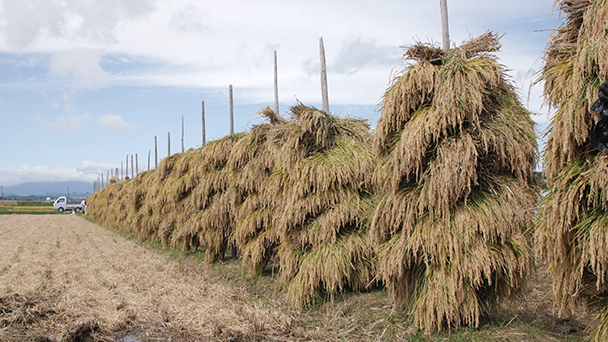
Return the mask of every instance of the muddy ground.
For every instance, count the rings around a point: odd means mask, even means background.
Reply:
[[[394,315],[394,309],[385,293],[370,293],[353,296],[318,306],[307,312],[293,312],[283,307],[275,282],[267,282],[272,295],[264,296],[267,279],[259,280],[253,291],[251,279],[228,282],[222,281],[222,272],[228,272],[237,265],[213,269],[192,258],[180,258],[145,247],[73,214],[59,215],[0,215],[0,341],[74,342],[79,341],[211,341],[390,340],[463,340],[482,338],[487,340],[576,341],[589,333],[589,314],[583,313],[564,321],[552,314],[550,301],[547,297],[548,284],[541,272],[536,272],[524,294],[514,303],[502,311],[503,318],[477,331],[460,333],[461,339],[443,336],[430,338],[416,336],[399,315]]]

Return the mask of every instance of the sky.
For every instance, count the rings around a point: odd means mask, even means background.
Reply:
[[[267,105],[274,106],[274,50],[277,54],[280,113],[287,116],[288,108],[299,102],[321,108],[319,38],[323,37],[327,64],[330,111],[336,115],[365,118],[373,128],[380,116],[379,103],[393,76],[404,68],[402,57],[406,47],[418,41],[441,44],[440,0],[308,0],[304,1],[236,0],[210,1],[194,0],[0,0],[0,185],[11,186],[25,182],[78,180],[93,183],[101,174],[118,167],[129,156],[138,154],[139,171],[147,170],[149,152],[154,166],[154,137],[158,138],[158,160],[167,157],[169,132],[171,154],[181,152],[182,116],[185,129],[185,150],[202,146],[201,101],[205,102],[207,141],[229,135],[229,85],[233,86],[235,132],[246,131],[261,121],[258,112]],[[491,29],[502,36],[503,50],[496,54],[504,65],[542,133],[547,126],[549,109],[542,105],[542,84],[530,88],[543,64],[543,52],[552,29],[557,28],[561,18],[553,8],[554,0],[448,0],[451,45],[456,46]]]

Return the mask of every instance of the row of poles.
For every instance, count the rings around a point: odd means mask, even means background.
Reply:
[[[329,113],[329,102],[327,82],[327,73],[325,53],[323,38],[319,39],[321,88],[323,112]],[[94,191],[102,189],[109,181],[111,177],[121,180],[129,179],[129,156],[127,154],[123,170],[123,162],[121,162],[120,173],[118,168],[108,170],[104,181],[104,173],[100,174],[94,183]],[[450,47],[447,0],[440,0],[440,4],[442,25],[442,33],[443,49],[447,52]],[[278,84],[278,63],[277,52],[275,49],[274,54],[274,109],[277,114],[279,113]],[[233,89],[232,85],[229,85],[230,121],[230,134],[234,135],[234,118]],[[134,178],[139,172],[138,153],[134,155],[130,155],[131,167],[131,178]],[[205,112],[205,104],[202,100],[202,146],[206,145]],[[154,136],[154,143],[155,154],[154,163],[154,168],[158,168],[158,151],[157,136]],[[182,115],[182,126],[181,149],[183,154],[185,152],[184,141],[184,118]],[[168,132],[168,152],[167,156],[171,156],[170,141],[170,132]],[[151,150],[149,150],[148,157],[148,172],[151,167]]]
[[[131,174],[129,178],[129,155],[126,156],[125,163],[121,162],[122,167],[108,170],[105,174],[101,172],[94,183],[94,191],[99,190],[106,186],[111,178],[122,180],[126,180],[130,178],[134,178],[139,172],[138,153],[134,155],[130,155],[131,167]],[[323,108],[325,112],[329,113],[329,106],[325,54],[323,38],[320,38],[321,81]],[[275,49],[274,54],[274,111],[279,114],[278,83],[278,63],[277,52]],[[230,134],[234,135],[234,112],[233,89],[232,85],[229,85],[230,121]],[[202,145],[206,145],[205,112],[205,102],[202,100]],[[154,141],[155,158],[154,159],[154,168],[158,168],[158,140],[156,135]],[[184,139],[184,118],[182,115],[182,127],[181,148],[183,154],[185,152]],[[171,156],[171,145],[170,132],[168,132],[168,151],[167,156]],[[148,157],[148,171],[151,167],[151,150],[149,150]]]

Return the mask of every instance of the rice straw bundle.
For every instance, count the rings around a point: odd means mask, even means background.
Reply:
[[[268,108],[261,113],[270,119],[270,123],[254,127],[250,135],[240,141],[241,145],[231,156],[231,162],[237,175],[237,187],[243,191],[243,201],[238,210],[239,220],[234,234],[235,242],[243,251],[243,259],[252,274],[260,274],[271,257],[278,257],[282,278],[287,283],[289,301],[295,305],[310,304],[318,294],[330,297],[345,289],[362,290],[374,277],[373,249],[365,239],[366,216],[370,209],[370,197],[375,159],[369,147],[369,128],[363,120],[343,119],[303,105],[291,107],[292,119],[282,119]]]
[[[555,302],[561,312],[572,309],[581,303],[593,304],[608,310],[608,237],[606,233],[608,201],[608,160],[605,154],[593,150],[588,142],[592,127],[602,117],[589,109],[597,98],[598,86],[608,78],[608,32],[608,2],[604,0],[570,0],[557,2],[566,20],[552,36],[549,42],[541,78],[546,83],[544,92],[547,103],[556,109],[549,128],[548,141],[544,153],[545,173],[551,193],[543,200],[537,223],[536,244],[540,253],[549,263],[553,281]],[[608,316],[605,312],[595,337],[598,342],[608,339]]]
[[[523,108],[512,85],[507,79],[504,69],[490,53],[500,50],[497,34],[489,32],[446,53],[431,45],[418,43],[407,50],[405,57],[410,64],[386,92],[380,118],[374,139],[374,147],[381,157],[375,176],[382,192],[382,197],[375,211],[369,235],[379,247],[379,275],[395,299],[405,304],[414,324],[428,332],[441,330],[445,326],[478,325],[480,317],[493,305],[511,294],[521,283],[528,272],[531,261],[530,237],[527,231],[531,228],[536,191],[532,186],[536,154],[535,134],[529,113]]]

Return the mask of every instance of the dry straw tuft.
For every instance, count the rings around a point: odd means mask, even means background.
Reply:
[[[427,332],[440,330],[445,326],[478,325],[480,316],[491,306],[512,293],[520,285],[528,271],[531,261],[529,229],[531,225],[535,191],[532,187],[536,148],[534,129],[529,113],[522,106],[513,87],[506,77],[504,69],[489,52],[499,51],[500,45],[496,34],[489,32],[446,53],[433,46],[417,44],[405,53],[411,63],[386,92],[381,116],[374,139],[374,148],[382,157],[375,175],[383,195],[375,211],[370,232],[373,241],[379,245],[379,274],[394,297],[405,304],[414,324],[423,327]]]
[[[552,36],[548,46],[541,78],[545,83],[545,101],[556,110],[551,121],[546,148],[544,152],[545,173],[551,193],[543,200],[537,222],[536,241],[540,254],[549,262],[553,282],[556,304],[562,312],[573,308],[580,303],[594,304],[604,308],[608,307],[608,240],[604,229],[608,223],[607,207],[608,179],[607,160],[605,154],[592,150],[588,141],[592,127],[600,119],[600,115],[589,110],[597,96],[597,87],[608,78],[608,33],[608,0],[571,0],[557,2],[565,20]],[[595,339],[602,342],[608,334],[608,315],[603,314]]]

